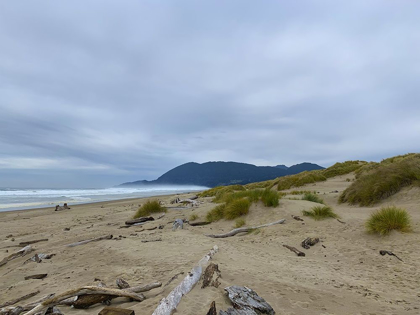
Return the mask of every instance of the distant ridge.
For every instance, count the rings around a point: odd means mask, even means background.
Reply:
[[[305,162],[288,167],[284,165],[279,165],[274,167],[270,166],[257,166],[250,164],[234,162],[208,162],[200,164],[194,162],[190,162],[174,168],[161,176],[158,179],[150,181],[142,180],[124,183],[118,186],[123,187],[127,187],[147,185],[159,185],[163,184],[178,185],[194,185],[212,187],[223,185],[242,184],[242,185],[255,182],[269,180],[283,176],[296,174],[305,171],[323,169],[320,165]]]

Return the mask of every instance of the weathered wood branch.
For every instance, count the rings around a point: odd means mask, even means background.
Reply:
[[[201,222],[189,222],[189,225],[192,226],[201,226],[210,224],[212,222],[203,221],[199,221]]]
[[[29,245],[26,246],[18,251],[18,252],[12,254],[7,257],[6,257],[1,261],[0,262],[0,267],[6,264],[10,261],[19,257],[25,256],[27,254],[33,251],[33,248]]]
[[[127,281],[123,280],[125,279],[117,278],[116,281],[116,285],[117,285],[119,289],[125,289],[130,287],[130,286]]]
[[[306,256],[304,252],[302,252],[294,247],[287,245],[282,245],[285,247],[291,251],[292,251],[298,255],[296,256],[302,256],[302,257]]]
[[[298,221],[305,221],[303,219],[298,216],[292,215],[291,216],[292,218]]]
[[[319,242],[319,238],[313,238],[309,237],[305,239],[304,239],[301,244],[302,247],[306,249],[308,249],[312,246],[313,246]]]
[[[25,280],[36,279],[42,279],[48,276],[46,275],[48,274],[33,274],[35,275],[25,276],[24,278]]]
[[[23,315],[33,315],[46,309],[54,306],[60,304],[60,302],[69,298],[76,296],[97,294],[101,294],[114,296],[121,297],[126,297],[141,302],[146,298],[143,295],[118,289],[104,288],[93,286],[87,286],[67,291],[52,298],[46,300],[39,304],[35,307]]]
[[[2,304],[0,304],[0,308],[2,308],[15,304],[19,302],[30,298],[40,293],[40,292],[38,289],[37,291],[30,293],[15,299],[4,303]]]
[[[159,282],[156,282],[148,284],[132,287],[123,290],[128,292],[139,293],[149,291],[155,288],[161,287],[163,283]]]
[[[22,306],[18,306],[12,307],[11,306],[3,308],[0,309],[0,315],[18,315],[23,312],[28,311],[32,309],[40,303],[48,299],[52,298],[55,294],[50,294],[48,295],[43,297],[35,301]]]
[[[108,236],[104,236],[92,239],[80,241],[78,242],[66,245],[68,247],[74,247],[80,245],[86,244],[92,242],[103,240],[110,239],[112,239],[113,235],[106,235]]]
[[[403,262],[403,260],[398,257],[398,256],[393,253],[394,252],[384,250],[380,250],[380,254],[383,256],[387,254],[391,256],[394,256],[399,260]]]
[[[128,225],[132,225],[145,222],[150,221],[154,221],[154,218],[152,217],[141,217],[139,218],[138,218],[126,221],[125,224]]]
[[[162,239],[160,238],[157,239],[145,240],[140,241],[143,243],[151,242],[155,242],[162,241]]]
[[[261,297],[257,293],[251,289],[247,287],[235,286],[231,286],[224,289],[228,294],[228,296],[235,308],[231,308],[226,311],[220,311],[220,315],[247,315],[265,314],[274,315],[275,313],[274,309]]]
[[[39,242],[48,241],[48,239],[39,239],[37,240],[22,242],[19,243],[19,246],[25,246]]]
[[[160,303],[153,313],[152,315],[171,315],[181,300],[182,296],[186,295],[194,286],[198,282],[200,278],[202,273],[203,267],[218,251],[218,247],[215,245],[208,254],[206,254],[190,272],[183,280],[179,285],[172,290],[166,298],[162,299]]]
[[[203,275],[203,282],[201,287],[202,289],[207,287],[211,285],[217,288],[220,284],[221,283],[217,280],[220,278],[221,274],[217,264],[211,263],[207,266],[207,267]],[[213,280],[214,273],[216,273],[216,278]]]
[[[233,236],[239,233],[248,232],[257,229],[274,225],[279,224],[283,224],[285,221],[285,219],[281,219],[281,220],[266,224],[265,224],[258,226],[252,227],[238,228],[231,231],[227,233],[223,234],[210,235],[206,235],[206,236],[214,238],[224,238]]]

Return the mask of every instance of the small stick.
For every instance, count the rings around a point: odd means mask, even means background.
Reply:
[[[22,242],[19,243],[19,246],[25,246],[39,242],[48,241],[48,239],[39,239],[37,240]]]
[[[306,256],[305,253],[304,253],[300,251],[294,247],[287,245],[283,245],[283,246],[297,254],[297,256],[302,256],[302,257]]]
[[[293,219],[297,220],[298,221],[305,221],[303,219],[298,216],[292,215],[291,215]]]
[[[110,239],[112,239],[113,235],[106,235],[108,236],[104,236],[93,239],[85,240],[70,244],[66,245],[68,247],[74,247],[80,245],[86,244],[91,242],[103,240]]]
[[[384,250],[380,250],[380,254],[383,256],[387,254],[391,256],[394,256],[399,260],[403,262],[403,260],[398,257],[398,256],[393,253],[394,252]]]

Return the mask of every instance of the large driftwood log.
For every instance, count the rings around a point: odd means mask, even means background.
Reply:
[[[203,267],[218,251],[218,247],[215,245],[210,251],[210,252],[203,257],[198,263],[189,273],[179,285],[172,290],[166,298],[162,299],[160,303],[153,313],[152,315],[171,315],[181,300],[182,296],[186,295],[194,286],[200,279],[202,273]]]
[[[294,251],[292,252],[296,253],[297,256],[302,256],[302,257],[306,256],[305,253],[300,251],[294,247],[287,245],[282,245],[291,251]]]
[[[154,221],[154,218],[152,217],[140,217],[140,218],[129,220],[124,223],[127,225],[132,225],[145,222],[150,221]]]
[[[30,293],[15,299],[4,303],[2,304],[0,304],[0,308],[3,308],[17,303],[21,301],[25,300],[34,296],[40,293],[40,292],[38,289],[37,291]]]
[[[18,252],[12,254],[7,257],[6,257],[1,261],[0,262],[0,266],[2,266],[6,264],[10,261],[19,257],[25,256],[27,254],[33,251],[33,248],[29,245],[26,246],[18,251]]]
[[[110,239],[112,239],[113,235],[106,235],[108,236],[104,236],[92,239],[80,241],[78,242],[66,245],[68,247],[74,247],[80,245],[86,244],[92,242],[103,240]]]
[[[252,227],[238,228],[231,231],[227,233],[223,234],[210,235],[206,235],[206,236],[214,238],[224,238],[233,236],[239,233],[248,232],[257,229],[274,225],[279,224],[281,224],[285,222],[285,219],[281,219],[281,220],[266,224],[265,224],[258,226]]]
[[[126,297],[141,302],[146,298],[143,295],[135,293],[117,289],[104,288],[100,287],[90,286],[87,286],[67,291],[63,293],[52,298],[46,300],[39,304],[35,307],[23,315],[33,315],[44,310],[59,304],[62,301],[75,296],[87,295],[98,294],[102,294],[114,296],[119,297]]]
[[[230,299],[234,306],[234,308],[231,308],[226,311],[220,311],[220,315],[250,315],[265,314],[274,315],[275,313],[272,307],[262,298],[254,291],[250,288],[238,286],[231,286],[224,289],[228,294],[229,299]]]

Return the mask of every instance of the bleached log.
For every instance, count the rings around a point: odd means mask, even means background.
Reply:
[[[104,236],[92,239],[80,241],[78,242],[66,245],[68,247],[74,247],[80,245],[86,244],[92,242],[103,240],[110,239],[112,239],[113,235],[106,235],[108,236]]]
[[[247,232],[257,229],[274,225],[279,224],[283,224],[285,221],[285,219],[281,219],[281,220],[266,224],[265,224],[258,226],[252,227],[238,228],[231,231],[227,233],[223,234],[210,235],[206,235],[206,236],[214,238],[224,238],[233,236],[240,233]]]
[[[62,301],[75,296],[88,295],[97,294],[101,294],[110,295],[118,297],[126,297],[141,302],[146,298],[143,295],[118,289],[104,288],[93,286],[86,286],[76,289],[67,291],[52,298],[46,300],[39,304],[35,307],[23,315],[33,315],[46,309],[58,305]]]
[[[189,273],[178,286],[173,289],[166,298],[162,299],[160,303],[153,313],[152,315],[171,315],[181,301],[182,296],[186,295],[193,288],[195,284],[199,281],[202,274],[204,265],[217,253],[218,247],[215,245],[210,251],[210,252],[203,257],[198,263]]]
[[[145,285],[137,286],[124,289],[125,291],[130,292],[139,293],[149,291],[155,288],[161,287],[163,283],[159,282],[155,282]]]
[[[25,256],[27,254],[33,251],[33,248],[29,245],[26,246],[18,251],[18,252],[12,254],[7,257],[6,257],[1,261],[0,262],[0,267],[6,264],[10,261],[19,257]]]

